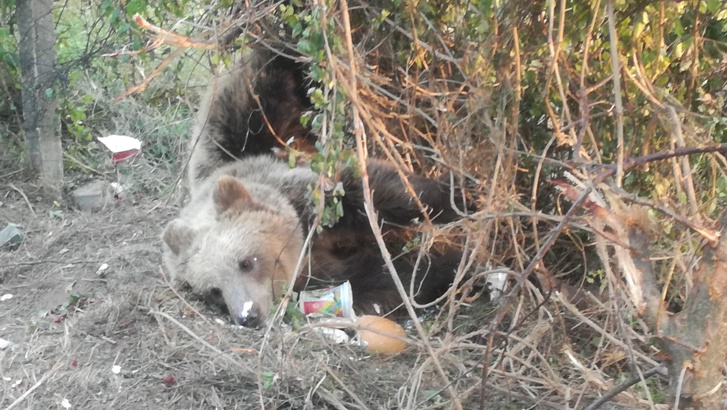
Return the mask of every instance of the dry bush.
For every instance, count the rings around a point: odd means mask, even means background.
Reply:
[[[648,223],[665,226],[673,233],[654,240],[652,247],[664,249],[684,248],[686,230],[704,227],[687,221],[698,214],[713,218],[726,188],[716,182],[725,176],[725,159],[719,154],[699,160],[694,176],[687,155],[724,151],[724,146],[712,144],[711,133],[721,131],[711,119],[724,115],[713,99],[697,108],[709,115],[696,115],[685,109],[720,87],[684,82],[684,60],[695,59],[688,75],[705,79],[712,73],[699,71],[715,59],[714,50],[700,49],[655,61],[644,54],[649,47],[674,52],[664,44],[678,19],[683,26],[694,12],[684,4],[612,9],[612,4],[507,4],[443,2],[436,3],[364,2],[334,4],[314,0],[303,5],[281,5],[264,2],[223,16],[200,38],[229,40],[242,33],[251,47],[268,47],[309,61],[323,101],[318,131],[323,142],[322,161],[341,161],[354,150],[360,161],[368,155],[386,158],[403,170],[423,172],[435,177],[451,170],[478,210],[454,225],[423,229],[421,253],[440,240],[459,242],[465,249],[460,275],[437,317],[412,334],[426,359],[399,391],[409,396],[406,408],[423,403],[416,387],[422,375],[432,372],[452,407],[496,407],[506,400],[556,408],[580,407],[609,392],[623,407],[648,407],[665,401],[666,381],[649,376],[664,372],[651,341],[654,321],[642,320],[641,300],[630,294],[623,260],[611,258],[616,249],[627,245],[618,241],[598,218],[605,212],[625,219],[629,214],[618,205],[627,201],[659,212]],[[662,305],[680,309],[693,264],[680,275],[659,275],[658,282],[669,296]],[[510,282],[504,296],[489,304],[478,296],[484,279],[497,270],[506,272]],[[668,269],[657,255],[656,269],[666,272],[700,252],[696,246],[674,254]],[[671,94],[653,83],[659,74],[678,89]],[[636,36],[619,42],[631,27],[643,34],[643,45]],[[704,15],[724,33],[723,16]],[[610,206],[590,191],[606,192]],[[681,227],[673,227],[671,219],[683,222]],[[609,55],[623,56],[615,64]]]

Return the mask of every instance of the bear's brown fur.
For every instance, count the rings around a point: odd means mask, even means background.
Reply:
[[[271,150],[287,141],[296,140],[301,146],[314,144],[314,137],[300,125],[299,116],[309,107],[304,88],[304,67],[287,58],[257,51],[235,72],[213,83],[197,116],[192,143],[192,156],[189,172],[191,199],[178,218],[169,223],[162,235],[165,265],[175,282],[188,283],[193,290],[226,309],[237,324],[256,327],[268,316],[275,298],[290,282],[301,257],[304,268],[295,288],[332,285],[347,280],[351,281],[355,309],[371,314],[376,304],[384,314],[398,307],[402,302],[380,255],[363,208],[362,184],[353,169],[345,169],[340,176],[345,192],[341,199],[344,215],[335,225],[316,234],[310,249],[304,250],[304,239],[313,216],[307,195],[308,187],[315,184],[318,176],[308,167],[291,168],[271,155]],[[368,161],[367,169],[380,222],[386,227],[409,225],[422,217],[421,210],[408,194],[396,170],[384,162]],[[432,255],[415,270],[407,257],[394,259],[397,271],[407,285],[416,278],[414,297],[421,302],[434,299],[447,290],[454,276],[461,254],[456,248]],[[410,174],[409,181],[435,222],[450,222],[460,217],[452,207],[449,187],[432,179]]]

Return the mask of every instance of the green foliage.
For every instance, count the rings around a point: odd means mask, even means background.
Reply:
[[[280,17],[289,28],[299,52],[311,58],[310,70],[311,78],[319,85],[309,90],[310,99],[316,110],[316,114],[311,114],[302,118],[303,125],[310,125],[311,130],[322,137],[315,145],[318,151],[311,162],[311,169],[330,178],[335,177],[342,168],[357,166],[355,154],[348,148],[352,141],[348,140],[345,131],[348,125],[347,106],[345,93],[337,83],[331,66],[325,63],[329,60],[326,49],[337,55],[344,53],[343,43],[338,26],[332,16],[322,12],[320,7],[303,8],[295,2],[291,5],[280,5],[278,10]],[[311,197],[316,207],[324,199],[325,204],[319,229],[325,226],[331,226],[344,214],[340,197],[345,195],[342,184],[339,183],[325,189],[325,194],[322,199],[319,190],[311,190]]]
[[[17,44],[13,28],[14,23],[13,18],[14,1],[8,0],[0,0],[0,95],[7,93],[17,92],[20,88],[19,81],[19,64],[17,50]],[[7,115],[7,111],[13,111],[19,108],[14,103],[17,99],[7,95],[8,98],[0,98],[0,118]]]
[[[277,373],[276,373],[272,371],[261,371],[260,376],[260,377],[262,381],[262,385],[263,389],[267,390],[268,389],[272,386],[277,379],[278,377]]]
[[[176,171],[185,152],[183,147],[191,119],[185,100],[188,85],[198,77],[195,58],[182,59],[169,65],[142,93],[115,104],[110,101],[128,89],[137,85],[166,58],[169,48],[145,52],[138,55],[128,54],[129,47],[141,49],[147,42],[131,19],[134,13],[151,13],[147,18],[162,24],[173,15],[184,16],[191,14],[195,4],[187,1],[148,5],[144,0],[125,3],[125,9],[113,0],[95,0],[91,2],[74,0],[61,4],[55,11],[59,68],[56,85],[45,92],[60,99],[59,113],[62,124],[63,147],[67,155],[66,168],[72,173],[109,172],[108,152],[94,141],[95,137],[111,134],[124,134],[143,139],[145,166],[151,166],[155,173],[164,168],[170,172],[168,176],[151,178],[137,175],[130,179],[140,189],[155,193],[168,188],[160,186],[173,180],[171,173]],[[19,121],[22,117],[20,110],[20,81],[17,57],[17,42],[18,30],[12,17],[14,5],[4,1],[0,6],[0,96],[10,93],[10,98],[0,98],[0,119],[6,126],[0,128],[3,154],[0,160],[15,164],[22,153],[18,148],[22,140]],[[193,57],[196,52],[191,51],[187,54]]]

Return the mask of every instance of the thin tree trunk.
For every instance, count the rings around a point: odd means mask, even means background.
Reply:
[[[51,197],[60,198],[63,178],[63,161],[60,134],[60,119],[57,112],[59,104],[55,85],[59,74],[55,46],[56,39],[52,9],[52,0],[17,0],[16,17],[20,36],[19,47],[25,136],[30,166],[37,176],[42,186]]]

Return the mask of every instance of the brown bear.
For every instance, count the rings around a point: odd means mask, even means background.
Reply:
[[[212,83],[197,115],[191,145],[191,159],[188,173],[191,198],[178,217],[169,223],[162,235],[166,268],[175,282],[188,284],[194,292],[227,311],[236,324],[257,327],[266,319],[277,296],[290,285],[300,258],[303,268],[294,288],[330,286],[348,280],[351,284],[355,310],[365,313],[393,311],[401,305],[401,299],[380,254],[363,207],[363,186],[354,169],[346,167],[339,176],[345,193],[340,199],[344,215],[335,224],[315,234],[309,250],[303,247],[314,213],[309,200],[309,187],[315,185],[318,175],[307,166],[290,167],[272,155],[273,149],[292,141],[300,147],[311,147],[316,139],[300,122],[300,115],[311,107],[305,91],[305,67],[290,58],[271,52],[256,50],[236,70]],[[423,216],[420,208],[408,193],[397,171],[385,162],[373,160],[366,164],[379,221],[387,234],[415,223]],[[433,253],[414,267],[410,257],[397,257],[394,261],[398,273],[407,287],[415,280],[413,297],[419,302],[431,301],[448,290],[462,255],[457,248]],[[408,179],[432,220],[438,223],[454,221],[461,216],[453,207],[450,187],[440,181],[409,174]],[[454,202],[462,200],[458,192]]]

